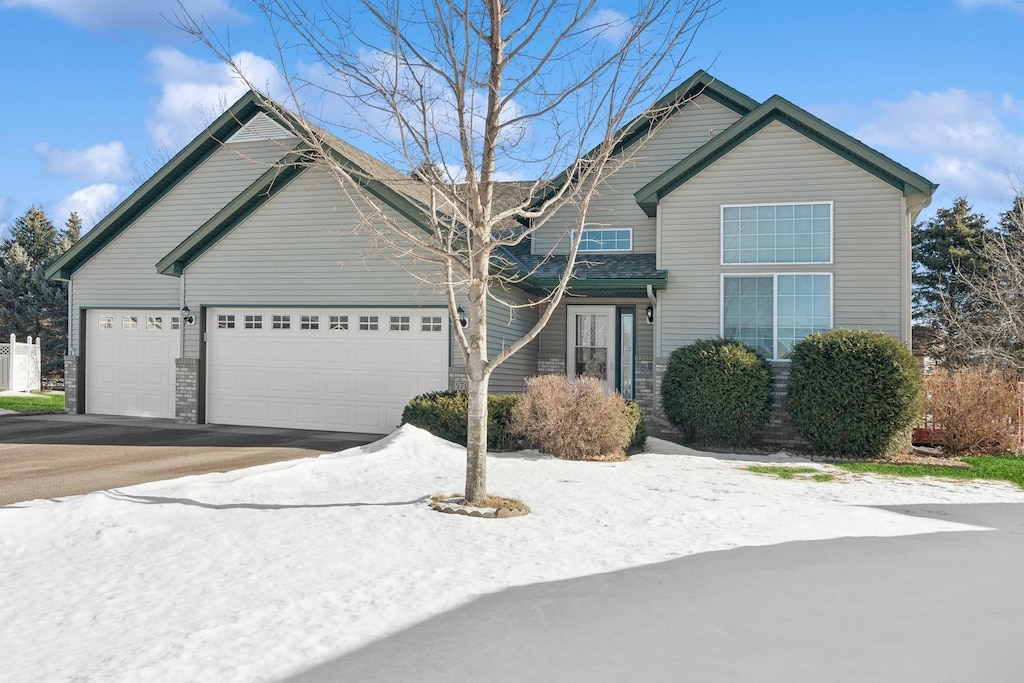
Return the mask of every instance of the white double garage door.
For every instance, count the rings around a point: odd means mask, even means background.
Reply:
[[[210,423],[380,433],[389,432],[399,424],[403,408],[412,396],[448,387],[448,315],[440,309],[303,309],[213,308],[206,311],[206,421]],[[180,330],[174,329],[161,336],[148,322],[150,317],[175,318],[177,311],[90,311],[90,336],[87,342],[86,401],[87,412],[174,417],[174,359],[180,356]],[[124,315],[138,316],[137,326],[117,324]],[[96,371],[120,378],[113,383],[96,380]],[[108,327],[98,324],[100,316],[114,316],[114,324]]]

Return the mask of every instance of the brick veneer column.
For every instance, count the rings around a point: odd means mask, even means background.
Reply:
[[[175,362],[176,375],[175,394],[175,413],[176,421],[180,424],[198,424],[199,392],[199,359],[193,358],[178,358]]]

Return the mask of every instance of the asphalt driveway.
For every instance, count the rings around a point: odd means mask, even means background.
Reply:
[[[0,415],[0,505],[41,498],[53,498],[196,474],[224,471],[335,452],[377,440],[379,435],[211,425],[187,426],[160,419],[52,414],[48,415]]]

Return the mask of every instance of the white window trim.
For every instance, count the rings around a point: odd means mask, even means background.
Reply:
[[[800,275],[819,276],[829,276],[829,329],[834,329],[835,324],[834,315],[835,302],[834,297],[834,282],[835,276],[833,272],[776,271],[774,272],[758,272],[724,273],[720,274],[719,299],[719,310],[720,314],[719,337],[724,339],[724,280],[728,278],[759,277],[773,277],[773,333],[772,356],[768,361],[791,362],[789,358],[777,358],[778,344],[778,308],[777,304],[778,288],[778,276],[796,276]]]
[[[595,231],[621,231],[625,230],[629,232],[630,249],[599,249],[595,250],[585,249],[582,246],[582,238],[579,253],[632,253],[634,250],[634,229],[623,227],[619,228],[611,227],[584,227],[582,232]],[[577,230],[573,229],[570,234],[572,242],[575,242]]]
[[[834,201],[773,202],[720,204],[719,227],[719,257],[721,266],[731,268],[744,268],[770,266],[817,266],[834,265],[835,241],[835,224]],[[830,230],[829,261],[763,262],[743,263],[728,263],[724,261],[724,209],[729,208],[740,208],[780,206],[821,205],[828,204],[830,213]]]

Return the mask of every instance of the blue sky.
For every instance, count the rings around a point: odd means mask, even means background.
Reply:
[[[721,0],[716,15],[701,28],[691,49],[692,62],[681,78],[700,68],[759,101],[779,94],[941,185],[924,218],[962,194],[991,218],[1009,205],[1015,181],[1024,182],[1024,67],[1019,41],[1024,29],[1024,0],[861,0],[857,2],[822,2],[818,0]],[[164,20],[178,8],[175,0],[0,0],[0,224],[5,224],[31,206],[42,206],[57,224],[75,209],[90,227],[168,157],[245,90],[207,50]],[[247,0],[186,0],[185,5],[230,37],[231,53],[241,55],[255,83],[276,79],[272,45],[263,22]],[[598,2],[601,9],[626,10],[622,2]]]

